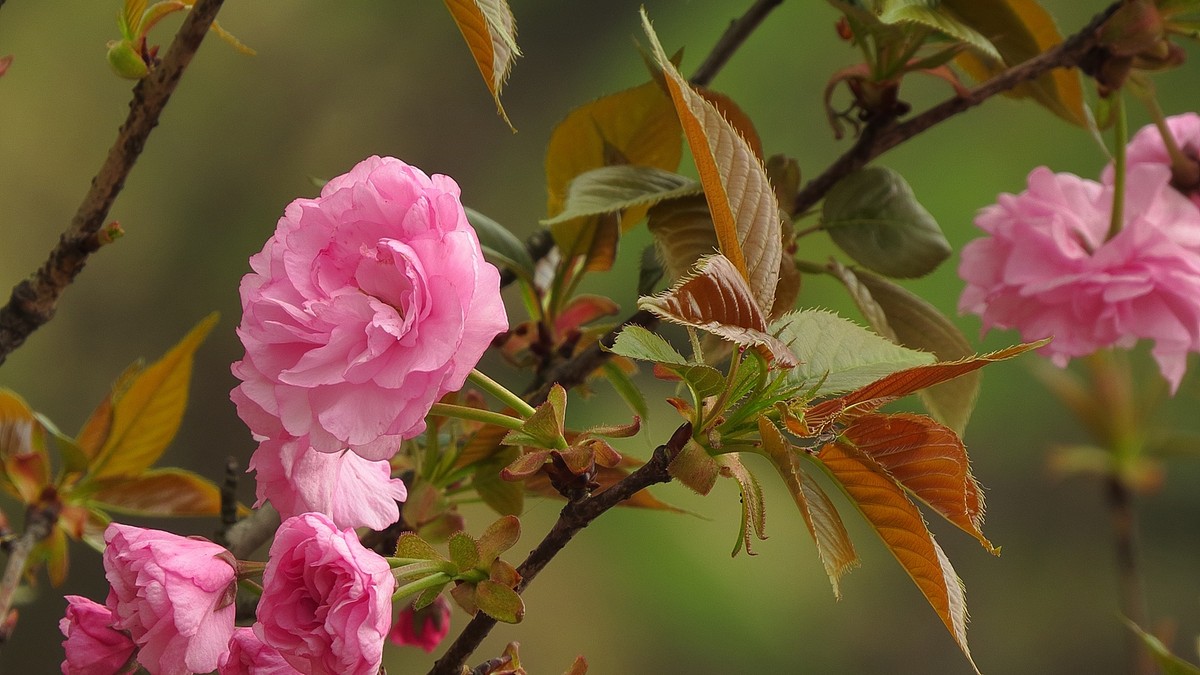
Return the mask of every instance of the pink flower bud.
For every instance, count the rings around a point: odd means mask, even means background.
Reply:
[[[136,646],[128,634],[113,628],[114,616],[110,609],[89,599],[69,594],[66,598],[68,604],[64,618],[59,623],[60,630],[66,638],[63,643],[65,657],[61,667],[63,675],[112,675],[131,672],[133,668],[132,657]]]

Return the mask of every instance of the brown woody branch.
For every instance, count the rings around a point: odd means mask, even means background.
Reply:
[[[45,262],[33,275],[15,286],[8,302],[0,311],[0,364],[37,329],[49,321],[55,313],[58,299],[84,267],[88,258],[104,242],[99,233],[118,194],[183,73],[200,45],[224,0],[198,0],[184,21],[161,64],[134,87],[130,110],[116,140],[70,224]]]

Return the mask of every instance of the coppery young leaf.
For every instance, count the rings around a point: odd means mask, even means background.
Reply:
[[[837,443],[831,443],[824,446],[817,456],[821,464],[850,497],[927,599],[978,674],[967,645],[966,632],[967,613],[964,588],[946,556],[929,531],[919,511],[899,484],[876,462],[855,448]]]
[[[91,505],[103,510],[145,516],[214,516],[220,513],[221,498],[219,488],[206,478],[183,469],[163,468],[146,470],[135,476],[121,476],[98,479],[90,484],[96,490],[90,494],[88,500]]]
[[[770,311],[774,303],[782,251],[782,221],[779,206],[761,161],[747,142],[716,107],[693,89],[668,59],[643,8],[642,13],[643,27],[649,39],[658,66],[662,68],[669,91],[694,157],[710,208],[721,250],[749,285],[758,306],[764,314]]]
[[[0,470],[0,483],[13,495],[27,504],[35,503],[43,488],[50,482],[50,463],[45,444],[45,430],[34,412],[20,396],[6,389],[0,389]]]
[[[664,201],[651,208],[647,217],[648,228],[655,239],[655,245],[671,283],[687,274],[701,258],[717,252],[719,244],[706,198],[702,195]]]
[[[514,61],[521,54],[515,42],[516,27],[514,18],[506,0],[443,0],[469,47],[487,87],[497,105],[497,111],[506,123],[515,131],[500,101],[500,94]]]

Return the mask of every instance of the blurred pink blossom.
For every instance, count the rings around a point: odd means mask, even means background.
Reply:
[[[114,617],[110,608],[83,597],[67,594],[68,605],[64,616],[59,623],[60,630],[66,638],[63,642],[65,657],[60,669],[63,675],[112,675],[131,672],[133,668],[132,657],[136,646],[128,634],[113,628]]]
[[[1028,176],[1028,190],[1017,195],[1001,194],[997,204],[982,209],[974,223],[990,235],[966,244],[958,271],[967,284],[959,302],[959,312],[979,314],[984,328],[1017,329],[1026,341],[1055,337],[1043,350],[1061,368],[1071,359],[1111,346],[1130,348],[1140,339],[1154,339],[1153,355],[1174,392],[1185,372],[1187,352],[1200,351],[1200,209],[1168,185],[1169,169],[1158,164],[1142,164],[1128,171],[1123,228],[1107,242],[1113,187],[1039,167]]]
[[[348,448],[370,460],[386,459],[395,454],[400,441],[422,433],[430,406],[446,393],[459,390],[494,336],[508,328],[496,269],[483,258],[479,242],[459,200],[459,187],[450,177],[427,174],[394,158],[371,157],[326,184],[318,198],[293,200],[261,252],[250,258],[253,271],[242,279],[243,318],[238,332],[247,353],[232,369],[243,382],[231,393],[241,417],[256,435],[272,438],[307,436],[314,449],[333,453]]]
[[[1126,164],[1128,169],[1147,164],[1171,167],[1172,162],[1160,131],[1155,125],[1151,124],[1144,127],[1135,134],[1126,147]],[[1194,159],[1200,158],[1200,114],[1190,112],[1166,118],[1166,123],[1175,141],[1184,154]],[[1107,184],[1112,184],[1114,169],[1111,165],[1104,170],[1102,181]],[[1196,206],[1200,208],[1200,190],[1187,195]]]
[[[449,632],[451,608],[444,596],[439,595],[431,604],[419,610],[414,610],[411,604],[405,606],[400,612],[387,639],[394,644],[402,646],[416,646],[429,653],[433,652]]]
[[[377,675],[382,659],[383,644],[391,623],[391,595],[395,587],[395,580],[385,559],[362,546],[353,529],[339,530],[327,516],[310,512],[284,520],[272,544],[263,578],[263,592],[258,605],[255,632],[262,641],[276,649],[298,671],[318,675]]]
[[[269,500],[285,519],[308,511],[327,514],[338,528],[366,526],[381,531],[399,519],[398,501],[403,501],[408,496],[402,480],[391,478],[391,468],[386,460],[371,461],[347,450],[333,453],[318,452],[311,449],[306,438],[262,439],[251,459],[250,468],[256,471],[258,506]]]
[[[230,641],[228,653],[221,658],[218,670],[219,675],[302,675],[294,668],[272,647],[263,643],[251,627],[240,627],[235,629]]]
[[[233,558],[223,547],[201,539],[183,537],[165,532],[111,523],[104,534],[106,544],[103,563],[111,589],[106,602],[115,619],[114,628],[128,631],[139,648],[138,662],[154,675],[180,675],[211,672],[217,668],[219,658],[226,652],[234,626],[236,570]]]

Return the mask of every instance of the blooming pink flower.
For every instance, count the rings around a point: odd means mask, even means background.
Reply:
[[[263,643],[257,636],[252,628],[246,627],[235,628],[229,644],[229,651],[221,657],[218,669],[219,675],[300,675],[300,671],[294,668],[272,647]]]
[[[1142,165],[1128,171],[1123,228],[1107,242],[1113,188],[1068,174],[1056,174],[1043,167],[1034,170],[1028,178],[1028,190],[1018,195],[1001,194],[997,203],[982,210],[974,222],[991,236],[972,241],[963,249],[959,275],[968,283],[959,301],[959,311],[981,315],[984,330],[1016,328],[1026,340],[1055,337],[1044,349],[1056,365],[1110,346],[1130,347],[1139,339],[1154,339],[1153,355],[1174,392],[1186,368],[1186,353],[1200,350],[1200,210],[1167,184],[1169,171],[1160,165]]]
[[[328,515],[338,528],[366,526],[381,531],[399,519],[398,501],[403,501],[408,494],[402,480],[391,478],[391,468],[386,460],[371,461],[347,450],[331,453],[313,451],[305,438],[285,438],[262,440],[251,459],[250,468],[256,471],[258,506],[269,500],[284,518],[307,512],[318,512]]]
[[[313,448],[330,453],[348,448],[368,459],[379,460],[395,455],[399,441],[422,433],[430,406],[446,393],[460,389],[493,337],[508,327],[495,268],[483,259],[479,243],[459,200],[459,187],[449,176],[430,176],[394,158],[371,157],[325,185],[319,198],[292,201],[262,251],[249,259],[253,271],[242,279],[243,319],[237,331],[246,349],[245,358],[232,366],[242,383],[231,393],[241,417],[255,434],[276,439],[284,429],[292,437],[308,436]]]
[[[1155,125],[1151,124],[1138,131],[1129,142],[1126,151],[1126,162],[1127,170],[1146,164],[1170,167],[1172,162],[1160,131]],[[1192,112],[1168,117],[1166,123],[1174,139],[1183,152],[1193,158],[1200,155],[1200,114]],[[1110,166],[1105,169],[1102,180],[1106,183],[1112,183],[1114,167]],[[1196,206],[1200,208],[1200,192],[1194,192],[1188,196]]]
[[[65,598],[68,603],[64,618],[60,620],[59,627],[66,639],[63,643],[66,658],[61,665],[62,675],[112,675],[133,671],[131,661],[136,646],[128,634],[113,628],[114,617],[110,608],[83,597],[68,594]]]
[[[443,596],[438,596],[433,602],[420,610],[414,610],[411,604],[404,607],[393,624],[388,640],[394,644],[402,646],[416,646],[429,653],[433,652],[450,631],[450,606]]]
[[[216,669],[220,656],[226,652],[234,626],[236,572],[232,556],[222,547],[204,540],[114,523],[109,525],[104,534],[106,545],[103,562],[111,589],[106,603],[115,618],[114,628],[128,631],[139,648],[138,662],[155,675],[183,675],[187,673],[207,673]]]
[[[391,595],[395,587],[395,580],[385,559],[362,546],[353,530],[339,530],[328,517],[314,512],[286,519],[276,533],[263,578],[263,592],[257,610],[256,633],[262,641],[275,648],[297,670],[318,675],[376,675],[382,660],[383,643],[390,627],[391,613]]]

